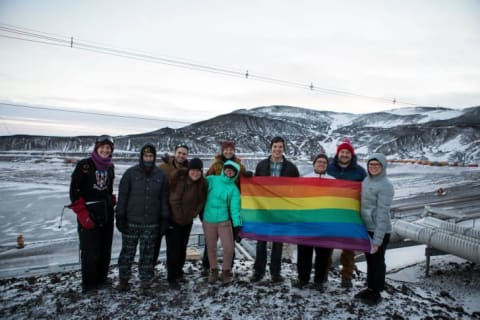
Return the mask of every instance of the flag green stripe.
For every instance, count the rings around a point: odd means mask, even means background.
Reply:
[[[345,209],[325,208],[326,209],[303,210],[269,210],[247,209],[241,209],[242,221],[255,222],[281,223],[300,222],[312,222],[316,223],[321,222],[361,223],[362,225],[362,221],[358,211]]]

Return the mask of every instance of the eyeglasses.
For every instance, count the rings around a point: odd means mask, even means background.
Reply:
[[[180,148],[184,148],[188,151],[189,149],[187,145],[185,144],[179,144],[175,146],[175,151]]]
[[[112,137],[108,135],[102,135],[96,138],[96,144],[102,144],[106,143],[114,145],[114,141]]]
[[[381,167],[382,166],[381,163],[368,163],[368,166],[371,167]]]

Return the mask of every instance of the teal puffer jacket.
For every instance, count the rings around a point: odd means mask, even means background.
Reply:
[[[238,178],[240,170],[240,166],[235,162],[227,160],[224,165],[230,165],[236,168],[237,172],[236,176],[232,178],[225,176],[223,169],[220,176],[212,175],[206,177],[208,184],[208,193],[203,216],[203,221],[210,223],[218,223],[226,221],[230,219],[228,209],[229,207],[232,222],[234,227],[242,225],[240,217],[240,193],[235,181]]]

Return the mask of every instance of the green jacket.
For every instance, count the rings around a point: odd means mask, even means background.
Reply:
[[[231,160],[227,160],[224,165],[230,165],[236,168],[237,172],[236,176],[232,178],[225,176],[223,169],[220,176],[212,175],[206,177],[208,184],[208,193],[203,216],[203,221],[210,223],[219,223],[231,219],[234,227],[242,225],[240,217],[240,193],[235,181],[238,177],[240,172],[240,165]],[[229,214],[229,210],[230,208],[230,216]]]

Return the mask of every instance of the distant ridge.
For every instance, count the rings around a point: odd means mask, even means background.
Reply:
[[[480,106],[460,110],[444,108],[431,108],[423,107],[396,109],[366,114],[337,113],[330,111],[319,111],[298,107],[274,105],[248,109],[241,109],[178,129],[164,128],[147,133],[115,137],[115,150],[136,151],[147,142],[153,142],[158,148],[159,152],[171,152],[177,144],[184,143],[190,146],[190,152],[197,154],[213,154],[219,151],[219,142],[228,139],[236,141],[237,153],[268,153],[271,138],[278,135],[283,136],[287,142],[286,153],[291,156],[308,157],[324,149],[329,155],[334,156],[337,144],[346,136],[352,140],[357,154],[361,156],[375,151],[382,152],[391,158],[454,161],[466,160],[478,162],[480,158]],[[16,150],[21,151],[32,151],[89,152],[94,140],[94,136],[62,137],[15,135],[0,137],[0,151]]]

